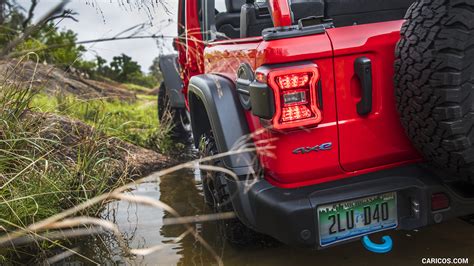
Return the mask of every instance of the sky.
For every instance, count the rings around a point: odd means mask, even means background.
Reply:
[[[78,13],[77,18],[78,22],[71,20],[64,20],[60,22],[58,26],[63,29],[70,29],[77,33],[79,41],[98,39],[106,37],[113,37],[119,33],[134,26],[144,23],[148,25],[146,30],[139,35],[150,35],[157,34],[166,36],[165,40],[165,46],[157,44],[156,40],[148,39],[125,40],[90,44],[84,45],[88,50],[85,55],[85,59],[94,59],[97,54],[109,61],[115,56],[124,53],[130,56],[142,66],[142,70],[146,72],[151,64],[153,59],[163,53],[168,53],[172,52],[170,36],[177,36],[177,30],[176,22],[177,18],[178,0],[164,0],[167,12],[162,4],[156,4],[157,0],[71,0],[67,7]],[[40,0],[36,9],[35,18],[37,20],[59,2],[58,0]],[[17,3],[27,9],[30,5],[30,0],[17,0]],[[152,7],[150,3],[155,3]],[[128,2],[132,4],[125,4]]]

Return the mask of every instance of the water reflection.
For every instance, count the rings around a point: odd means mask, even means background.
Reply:
[[[227,265],[312,265],[316,263],[324,265],[420,265],[422,257],[462,257],[474,262],[474,226],[460,220],[453,221],[414,232],[401,232],[395,231],[388,233],[394,238],[394,251],[387,255],[372,254],[365,250],[359,242],[335,247],[326,250],[316,251],[285,246],[235,248],[220,240],[216,223],[194,224],[194,228],[206,239]],[[113,235],[102,235],[85,239],[75,244],[80,246],[80,253],[102,264],[174,265],[204,265],[217,264],[209,252],[191,235],[176,243],[171,242],[186,230],[182,225],[163,226],[162,219],[170,216],[162,210],[132,203],[117,201],[109,204],[103,215],[118,224],[130,248],[143,248],[163,244],[163,248],[157,252],[147,256],[126,257],[120,249]],[[203,200],[199,171],[184,170],[161,178],[159,182],[142,184],[130,193],[155,198],[167,203],[182,215],[189,216],[210,213]],[[67,261],[91,263],[75,256]]]

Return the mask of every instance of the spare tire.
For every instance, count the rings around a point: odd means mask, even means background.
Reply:
[[[452,179],[474,182],[474,0],[421,0],[411,6],[406,16],[407,21],[403,25],[401,32],[401,38],[396,49],[395,74],[395,86],[397,103],[402,123],[409,137],[415,145],[434,166],[447,170]]]

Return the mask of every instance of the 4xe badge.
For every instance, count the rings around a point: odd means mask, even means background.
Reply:
[[[293,154],[306,154],[312,152],[326,151],[331,150],[333,146],[332,142],[328,142],[323,144],[317,145],[313,147],[304,147],[298,148],[293,151]]]

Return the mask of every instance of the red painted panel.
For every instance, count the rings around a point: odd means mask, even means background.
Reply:
[[[228,77],[230,80],[235,81],[238,68],[243,63],[248,63],[255,71],[255,66],[256,50],[260,43],[252,40],[248,42],[234,42],[216,43],[205,48],[204,55],[204,63],[205,73],[213,73],[222,75]]]
[[[335,56],[334,60],[338,117],[339,123],[340,157],[342,168],[349,172],[419,159],[420,155],[413,147],[402,128],[396,108],[393,82],[395,46],[400,37],[399,32],[403,21],[391,22],[337,28],[328,30],[328,34],[333,44]],[[354,71],[354,63],[356,59],[363,56],[368,57],[372,62],[373,90],[373,111],[367,116],[361,116],[357,113],[356,104],[360,101],[361,93],[360,83]]]
[[[183,93],[186,98],[186,105],[188,108],[187,96],[187,92],[189,81],[192,76],[198,75],[204,73],[204,68],[203,55],[204,45],[200,22],[199,19],[199,9],[198,2],[194,0],[190,1],[184,1],[180,2],[179,7],[180,11],[185,8],[185,18],[184,36],[179,36],[183,42],[184,45],[178,48],[179,54],[179,61],[181,66],[183,82]],[[183,26],[178,24],[178,32],[181,32],[180,27]],[[180,22],[183,20],[180,17]]]
[[[269,4],[271,11],[272,16],[273,24],[276,27],[282,27],[291,26],[292,24],[292,19],[291,12],[288,0],[269,0]]]

